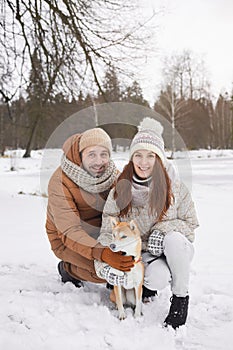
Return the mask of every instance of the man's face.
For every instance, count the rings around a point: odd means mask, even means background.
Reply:
[[[89,146],[91,147],[86,147],[82,152],[82,165],[85,170],[93,176],[96,177],[100,177],[105,171],[109,163],[110,158],[108,150],[104,147],[100,146]]]

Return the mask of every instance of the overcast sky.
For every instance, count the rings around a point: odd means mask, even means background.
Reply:
[[[145,78],[141,84],[144,90],[144,94],[146,98],[153,101],[157,91],[159,91],[159,85],[161,78],[160,74],[161,66],[161,57],[165,55],[169,55],[176,51],[181,52],[185,49],[191,49],[195,54],[202,55],[209,73],[209,77],[215,97],[221,92],[227,91],[231,93],[233,85],[233,47],[232,43],[233,39],[233,0],[141,0],[145,9],[145,12],[152,13],[153,9],[156,11],[160,8],[164,8],[162,12],[158,17],[157,21],[159,25],[156,32],[157,36],[155,40],[157,41],[158,52],[153,59],[148,60],[143,70],[145,73]]]

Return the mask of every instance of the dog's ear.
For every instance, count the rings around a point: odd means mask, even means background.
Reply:
[[[117,225],[119,221],[118,221],[116,217],[110,216],[110,221],[113,229],[116,225]]]
[[[131,220],[129,223],[130,229],[134,231],[136,229],[136,225],[134,221],[135,220]]]

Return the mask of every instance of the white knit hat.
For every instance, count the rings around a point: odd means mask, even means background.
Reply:
[[[79,147],[79,152],[83,151],[86,147],[93,146],[102,146],[106,148],[109,152],[109,154],[111,154],[112,148],[111,138],[109,136],[103,129],[99,128],[92,128],[94,129],[85,130],[87,131],[83,132],[80,138]]]
[[[153,152],[159,156],[162,161],[163,162],[164,162],[166,157],[164,147],[164,142],[162,137],[163,127],[160,122],[159,122],[154,119],[147,117],[143,119],[138,127],[138,131],[139,130],[132,140],[130,147],[130,159],[134,153],[139,150],[146,149],[144,150],[149,150]]]

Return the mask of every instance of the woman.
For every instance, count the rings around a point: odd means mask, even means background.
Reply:
[[[140,124],[138,132],[133,139],[130,148],[130,160],[119,177],[115,187],[110,192],[104,208],[101,232],[98,240],[104,245],[108,246],[111,241],[111,231],[110,216],[116,216],[122,221],[135,220],[141,232],[142,244],[142,255],[145,266],[145,272],[143,298],[155,296],[157,290],[164,289],[170,282],[172,293],[171,304],[169,312],[164,323],[171,326],[175,329],[186,322],[189,298],[188,292],[189,284],[190,264],[193,254],[194,229],[198,227],[198,223],[192,199],[186,187],[176,176],[173,168],[166,159],[162,134],[163,129],[161,124],[150,118],[145,118]],[[115,285],[119,284],[123,285],[127,283],[127,275],[119,276],[112,273],[111,267],[100,262],[95,262],[96,271],[98,276],[105,279],[111,284]]]

